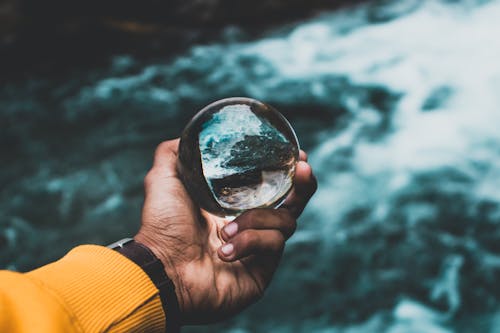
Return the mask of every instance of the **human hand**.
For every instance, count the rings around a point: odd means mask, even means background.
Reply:
[[[231,222],[200,209],[190,198],[177,174],[176,166],[179,140],[164,141],[156,150],[153,166],[145,178],[145,199],[142,215],[142,225],[135,240],[149,247],[163,263],[167,274],[174,283],[180,307],[182,324],[197,324],[217,321],[238,312],[262,296],[271,280],[284,248],[284,242],[294,233],[296,226],[296,220],[315,191],[317,185],[310,166],[306,163],[306,154],[301,150],[301,161],[297,163],[294,188],[282,207],[278,209],[253,209],[242,214]]]

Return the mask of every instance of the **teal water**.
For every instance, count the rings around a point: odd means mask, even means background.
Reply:
[[[26,270],[54,259],[75,245],[88,242],[106,244],[134,233],[139,224],[143,181],[157,142],[178,136],[190,117],[201,107],[217,99],[230,96],[248,96],[268,102],[284,113],[296,129],[301,144],[308,152],[319,181],[320,189],[300,220],[297,233],[288,244],[282,266],[264,299],[241,315],[220,325],[187,329],[194,332],[342,332],[354,333],[473,332],[500,332],[500,232],[497,227],[500,221],[500,97],[499,1],[404,1],[361,6],[341,12],[324,14],[301,24],[279,28],[252,42],[240,42],[236,38],[195,46],[174,58],[147,62],[127,55],[115,55],[108,66],[86,71],[75,69],[72,73],[52,78],[38,77],[0,86],[0,146],[2,150],[0,217],[0,265],[4,268]]]

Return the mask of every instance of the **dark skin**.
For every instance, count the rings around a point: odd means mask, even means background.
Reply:
[[[174,283],[181,310],[181,324],[198,324],[218,321],[238,312],[261,297],[269,284],[280,260],[286,241],[295,231],[297,219],[316,190],[317,184],[304,152],[299,153],[301,161],[297,164],[294,182],[294,188],[282,207],[278,209],[254,209],[244,213],[231,222],[200,209],[190,198],[177,174],[176,165],[179,140],[164,141],[156,150],[153,166],[145,178],[145,200],[142,215],[142,225],[135,239],[149,247],[163,263],[167,274]]]

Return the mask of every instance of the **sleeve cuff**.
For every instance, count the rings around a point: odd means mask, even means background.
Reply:
[[[132,331],[165,332],[165,318],[158,290],[143,270],[134,263],[119,253],[106,247],[91,245],[84,245],[75,248],[60,260],[27,273],[28,276],[39,281],[58,296],[64,307],[68,309],[78,322],[84,332],[121,331]]]

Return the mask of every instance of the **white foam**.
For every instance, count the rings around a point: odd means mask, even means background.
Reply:
[[[229,169],[223,166],[226,161],[231,158],[231,151],[234,145],[243,140],[246,135],[260,135],[262,132],[263,123],[251,110],[250,106],[243,104],[227,105],[214,115],[205,125],[199,135],[199,141],[202,160],[203,171],[206,178],[222,178],[238,172],[245,171],[240,168]],[[217,152],[214,154],[207,154],[203,149],[211,144],[212,142],[216,148],[212,152]]]
[[[312,211],[321,212],[323,221],[339,221],[344,212],[363,202],[373,205],[387,205],[395,189],[386,185],[401,177],[408,179],[416,173],[450,167],[457,169],[475,179],[478,186],[471,190],[479,197],[489,197],[499,201],[500,162],[494,148],[500,141],[498,126],[500,122],[500,65],[500,46],[497,33],[500,29],[500,1],[493,1],[480,5],[444,4],[428,0],[412,13],[384,23],[359,26],[344,34],[340,33],[337,24],[349,17],[359,22],[362,11],[349,11],[327,16],[298,27],[287,36],[273,36],[254,44],[247,44],[241,52],[259,57],[272,65],[281,80],[292,79],[314,82],[313,89],[320,96],[326,91],[321,82],[314,79],[327,75],[348,77],[353,84],[382,86],[403,96],[392,115],[393,130],[383,141],[362,140],[364,127],[374,121],[372,110],[353,105],[354,118],[342,132],[334,132],[314,151],[310,152],[310,160],[324,183],[313,200]],[[353,170],[340,174],[326,165],[334,152],[344,147],[354,148]],[[422,110],[426,100],[436,89],[447,87],[451,93],[448,99],[436,109],[429,112]],[[486,176],[473,166],[480,163],[488,165]],[[259,85],[265,88],[273,85],[272,78]],[[337,209],[323,209],[333,206]]]

